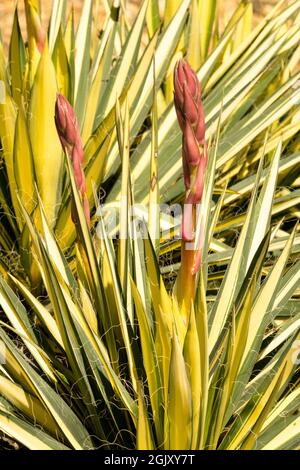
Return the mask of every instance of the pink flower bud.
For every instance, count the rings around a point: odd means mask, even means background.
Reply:
[[[185,65],[184,70],[185,68],[186,81],[189,89],[192,96],[196,99],[200,96],[201,96],[201,87],[198,78],[196,74],[191,68],[187,62],[185,62]]]
[[[205,146],[205,123],[203,106],[201,96],[201,87],[196,74],[185,60],[180,60],[176,65],[174,71],[174,102],[179,125],[183,133],[183,169],[186,191],[191,191],[193,194],[193,199],[197,204],[201,200],[203,188],[202,179],[203,181],[207,162],[207,156],[204,150]],[[195,167],[199,167],[198,176],[192,183],[191,174],[195,174]]]
[[[62,95],[58,93],[57,97],[55,111],[55,121],[59,136],[62,142],[66,142],[68,146],[72,147],[75,146],[77,140],[80,139],[79,128],[76,116],[74,111],[72,107],[66,98]]]
[[[203,150],[203,155],[198,166],[196,176],[194,180],[193,184],[187,198],[191,203],[197,204],[202,198],[204,186],[205,174],[207,163],[207,152],[206,143],[205,146]]]
[[[190,124],[187,120],[186,123],[185,129],[183,134],[184,136],[183,142],[184,152],[184,156],[185,156],[188,167],[195,166],[199,165],[201,158],[201,154],[199,146],[194,133]]]
[[[190,172],[189,167],[187,163],[187,158],[186,160],[184,145],[182,149],[183,155],[183,159],[182,157],[183,163],[183,170],[184,180],[185,186],[187,190],[190,189]]]
[[[184,99],[183,106],[185,118],[191,125],[194,125],[198,123],[198,121],[199,111],[197,107],[197,103],[194,100],[185,82],[183,86],[184,95]]]
[[[82,166],[84,159],[84,155],[82,142],[79,130],[79,127],[75,112],[68,100],[62,95],[58,93],[55,108],[55,121],[57,130],[63,149],[68,155],[72,162],[75,181],[84,206],[84,210],[87,222],[89,225],[90,219],[88,201],[86,195],[86,184],[85,177]],[[73,222],[76,223],[75,216],[76,218],[76,212],[74,209],[74,202],[73,200],[71,212]]]
[[[184,130],[185,124],[185,119],[183,115],[182,114],[180,107],[175,107],[176,112],[179,125],[183,133]]]
[[[73,162],[73,166],[75,181],[78,189],[80,190],[82,184],[83,174],[80,162],[78,159],[74,159]]]
[[[77,141],[73,149],[71,157],[72,159],[72,161],[77,160],[81,163],[79,164],[83,164],[84,160],[84,154],[81,140]]]
[[[207,164],[207,147],[205,141],[205,122],[204,113],[201,95],[201,87],[196,74],[185,60],[180,60],[176,65],[174,71],[174,103],[179,125],[183,134],[182,143],[182,157],[184,181],[186,192],[182,225],[182,238],[183,242],[182,261],[182,274],[184,281],[188,283],[190,274],[192,277],[189,282],[193,283],[195,274],[199,268],[201,259],[202,245],[200,249],[195,249],[192,255],[186,253],[186,243],[194,241],[196,225],[195,215],[196,211],[195,205],[199,204],[202,198]]]

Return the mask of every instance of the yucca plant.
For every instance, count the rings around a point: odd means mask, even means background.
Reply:
[[[0,105],[1,171],[1,256],[0,299],[1,309],[0,430],[29,449],[72,449],[127,448],[148,449],[298,449],[300,445],[299,333],[299,237],[298,233],[300,96],[299,79],[300,1],[280,2],[266,20],[252,29],[252,3],[243,2],[221,30],[216,1],[167,1],[161,20],[156,0],[143,2],[133,25],[129,24],[126,11],[118,1],[104,2],[107,18],[99,35],[92,0],[86,0],[76,33],[72,12],[67,16],[67,1],[55,1],[47,35],[41,28],[39,1],[26,0],[28,43],[24,43],[16,13],[8,57],[0,44],[0,79],[5,82],[6,98]],[[162,203],[184,208],[182,241],[180,218],[159,207]],[[175,108],[173,101],[173,73],[175,66]],[[113,226],[108,219],[118,211]]]

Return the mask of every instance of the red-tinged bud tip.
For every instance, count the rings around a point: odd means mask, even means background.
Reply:
[[[184,98],[183,105],[184,114],[187,121],[194,125],[198,123],[199,111],[199,103],[198,103],[194,100],[186,83],[186,81],[183,85],[183,94]]]
[[[84,177],[81,165],[79,160],[78,159],[74,159],[73,161],[72,159],[73,166],[74,176],[77,188],[80,190],[82,185],[82,182]]]
[[[185,129],[183,135],[183,140],[184,154],[188,166],[195,166],[199,165],[201,158],[201,154],[199,145],[195,137],[194,131],[193,130],[189,122],[187,120],[186,123]]]
[[[184,93],[183,88],[185,83],[190,93],[194,100],[198,100],[199,97],[201,97],[201,88],[200,83],[196,74],[189,64],[184,60],[179,60],[175,66],[174,73],[174,84],[175,94],[179,102],[179,103],[183,103],[184,98],[183,93]]]
[[[69,156],[72,162],[73,169],[76,185],[82,199],[85,216],[88,224],[90,223],[90,215],[89,204],[86,195],[86,181],[82,166],[84,159],[84,155],[82,142],[79,130],[79,127],[75,112],[68,100],[62,95],[58,93],[55,108],[55,122],[57,130],[63,149]],[[76,224],[76,212],[74,206],[74,202],[73,200],[71,214],[73,222]]]
[[[43,29],[40,29],[37,34],[37,46],[40,53],[42,53],[44,49],[46,40],[45,33]]]
[[[192,181],[189,188],[187,195],[186,202],[193,204],[197,204],[201,202],[202,197],[203,193],[205,179],[205,175],[207,164],[207,149],[206,144],[203,148],[200,161],[197,167],[194,167],[194,171],[191,178]]]
[[[37,47],[40,53],[42,53],[45,45],[46,39],[46,34],[44,29],[42,25],[39,3],[35,1],[29,0],[25,0],[25,10],[28,33],[29,44],[34,38]]]
[[[80,139],[77,141],[76,142],[71,155],[72,161],[78,160],[81,165],[83,164],[84,160],[84,154],[81,139]]]
[[[186,191],[193,193],[193,203],[200,202],[202,196],[204,176],[207,162],[205,139],[205,122],[204,113],[201,95],[201,85],[195,72],[185,60],[180,60],[176,65],[174,71],[174,102],[179,125],[183,134],[183,169]],[[197,178],[193,177],[194,174],[198,174]]]
[[[58,133],[60,138],[67,142],[69,146],[74,146],[79,137],[79,128],[76,116],[74,110],[71,105],[66,98],[62,95],[58,93],[57,97],[55,109],[55,121]]]

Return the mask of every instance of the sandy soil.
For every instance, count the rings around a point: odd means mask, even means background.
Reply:
[[[0,29],[4,39],[5,45],[7,47],[12,26],[14,10],[16,4],[16,0],[0,0]],[[255,15],[255,23],[262,16],[268,12],[277,2],[277,0],[253,0],[253,3]],[[238,0],[219,0],[222,9],[226,17],[230,16],[237,4],[238,4]],[[47,24],[51,8],[52,0],[41,0],[43,19],[44,23]],[[138,7],[142,0],[127,0],[126,4],[129,11],[134,16]],[[20,20],[23,31],[25,24],[24,11],[24,4],[23,0],[19,0],[18,3],[20,14]],[[73,2],[77,19],[80,14],[81,7],[82,7],[83,0],[73,0]],[[95,4],[100,3],[101,5],[101,0],[94,0]],[[71,5],[71,0],[69,0],[69,4]],[[101,7],[100,9],[100,16],[101,14]]]

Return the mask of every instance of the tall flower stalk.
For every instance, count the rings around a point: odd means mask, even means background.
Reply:
[[[195,283],[196,275],[199,269],[201,256],[201,246],[195,246],[195,235],[196,229],[197,209],[201,203],[203,191],[205,174],[208,159],[207,146],[205,140],[205,121],[201,93],[201,86],[196,74],[185,60],[180,60],[176,65],[174,71],[174,102],[178,120],[182,133],[182,152],[183,172],[185,188],[185,197],[182,226],[181,267],[179,274],[177,286],[177,292],[179,303],[184,303],[188,309],[195,293]]]
[[[78,122],[73,108],[66,98],[62,95],[58,93],[55,108],[55,122],[58,134],[64,151],[69,157],[72,163],[76,185],[82,201],[86,220],[89,226],[90,222],[90,210],[89,203],[86,192],[86,182],[83,167],[84,156],[82,140],[81,139]],[[76,214],[74,205],[74,201],[72,201],[72,207],[71,214],[73,222],[76,224]]]

